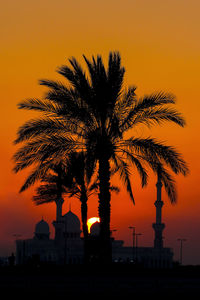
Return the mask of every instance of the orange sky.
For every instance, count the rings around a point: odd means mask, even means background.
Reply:
[[[186,119],[187,125],[184,129],[177,126],[167,124],[150,131],[144,127],[136,132],[145,136],[153,135],[175,147],[182,153],[190,168],[190,174],[187,178],[177,177],[178,195],[178,204],[171,206],[164,192],[163,221],[167,224],[164,233],[165,245],[174,249],[176,260],[178,256],[178,245],[177,238],[183,237],[188,240],[184,245],[183,259],[185,263],[191,263],[200,264],[200,243],[199,239],[200,223],[200,206],[199,163],[198,156],[200,147],[199,134],[200,126],[199,122],[200,100],[199,78],[200,64],[200,20],[199,16],[200,6],[199,0],[169,0],[165,1],[155,0],[73,0],[2,0],[0,14],[0,35],[1,39],[0,52],[1,77],[0,84],[1,113],[0,124],[1,141],[0,154],[1,159],[0,218],[0,256],[9,253],[13,250],[14,240],[13,234],[20,234],[24,237],[32,236],[34,229],[34,224],[43,216],[50,224],[55,217],[55,208],[54,204],[37,207],[32,204],[31,200],[32,190],[19,195],[18,191],[25,177],[25,172],[18,175],[13,174],[11,158],[16,149],[11,142],[15,139],[17,128],[34,115],[25,111],[20,111],[15,107],[18,102],[29,97],[41,97],[45,89],[36,84],[40,78],[57,79],[63,79],[55,73],[57,67],[67,62],[68,57],[74,56],[83,63],[82,54],[91,55],[102,54],[106,62],[109,51],[114,50],[120,51],[122,58],[122,62],[126,69],[125,85],[133,84],[138,87],[137,92],[139,96],[155,91],[162,90],[174,93],[177,98],[177,109],[182,112]],[[134,193],[137,205],[133,206],[126,193],[122,190],[120,194],[112,196],[112,218],[111,229],[118,229],[114,234],[116,238],[124,239],[127,245],[131,245],[131,233],[127,226],[136,226],[136,230],[143,234],[139,240],[139,245],[148,246],[153,245],[153,236],[152,223],[155,217],[154,201],[156,196],[154,175],[150,178],[148,187],[142,190],[137,175],[133,182]],[[97,216],[97,199],[90,199],[89,204],[89,217]],[[80,204],[75,200],[71,202],[73,211],[80,217]],[[69,206],[69,201],[66,200],[65,211]]]

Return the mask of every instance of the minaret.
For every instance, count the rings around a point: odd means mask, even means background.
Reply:
[[[162,210],[163,202],[161,198],[161,194],[162,186],[161,178],[159,172],[158,173],[158,177],[156,185],[157,189],[157,199],[154,204],[156,208],[156,223],[153,223],[153,228],[155,232],[154,247],[154,248],[159,249],[163,248],[163,240],[162,233],[165,227],[165,225],[166,224],[162,223]]]
[[[56,202],[56,220],[57,222],[61,221],[62,215],[62,206],[64,202],[63,198],[61,196]]]
[[[56,202],[56,221],[53,221],[53,225],[55,229],[55,241],[58,245],[63,240],[63,236],[64,224],[62,220],[62,206],[64,201],[61,196]]]

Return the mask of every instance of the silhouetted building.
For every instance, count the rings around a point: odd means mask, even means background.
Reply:
[[[36,224],[34,237],[32,239],[20,240],[16,240],[16,260],[17,264],[32,263],[45,263],[45,262],[58,264],[69,263],[83,263],[83,240],[80,236],[81,232],[80,227],[80,222],[77,216],[70,211],[60,218],[59,221],[54,221],[53,224],[56,230],[55,239],[50,239],[49,225],[43,220]]]
[[[55,230],[55,235],[54,239],[50,239],[49,225],[43,220],[42,220],[36,224],[34,236],[32,239],[20,240],[16,240],[16,263],[19,264],[31,263],[38,264],[36,263],[73,264],[79,264],[84,262],[84,242],[81,237],[80,220],[70,209],[66,214],[62,216],[62,207],[63,201],[61,198],[57,203],[57,210],[56,219],[53,223]],[[156,209],[156,222],[152,225],[155,232],[154,247],[137,247],[137,237],[134,230],[133,239],[134,242],[132,247],[125,247],[123,240],[115,240],[112,236],[111,240],[112,248],[112,256],[113,262],[119,262],[124,263],[128,262],[142,265],[147,268],[168,268],[172,267],[173,259],[173,253],[171,249],[163,247],[163,241],[162,232],[165,226],[162,222],[162,216],[161,212],[163,204],[161,196],[162,183],[158,175],[158,180],[156,185],[157,189],[157,199],[155,203]],[[88,247],[90,261],[94,261],[98,258],[99,244],[99,223],[95,223],[91,226]]]

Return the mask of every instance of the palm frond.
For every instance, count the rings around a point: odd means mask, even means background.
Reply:
[[[83,146],[80,142],[78,142],[71,137],[68,137],[60,135],[44,136],[40,136],[35,138],[28,142],[23,146],[14,154],[13,159],[15,163],[14,171],[17,172],[29,166],[34,163],[40,162],[43,163],[47,161],[51,161],[53,160],[58,162],[65,158],[70,152]]]
[[[129,194],[130,197],[133,203],[135,204],[135,202],[132,190],[130,179],[130,175],[131,175],[129,167],[127,163],[122,159],[118,156],[114,155],[112,158],[116,168],[114,173],[118,173],[120,177],[123,182],[126,189]]]
[[[115,108],[115,112],[119,117],[119,119],[120,121],[122,117],[123,121],[127,115],[133,107],[136,100],[136,93],[135,95],[136,86],[131,86],[126,90],[124,90],[124,91],[120,98],[116,101]]]
[[[148,158],[155,161],[159,161],[159,159],[161,159],[168,165],[169,165],[175,174],[182,173],[183,175],[187,175],[189,171],[186,163],[183,159],[180,153],[177,152],[173,147],[164,145],[163,143],[159,142],[152,138],[147,138],[143,139],[139,138],[131,138],[129,139],[124,141],[124,146],[129,148],[136,153],[144,155],[144,157]]]
[[[63,76],[71,83],[73,87],[76,87],[77,82],[75,74],[73,70],[67,66],[65,65],[60,66],[57,70],[57,72]]]
[[[161,180],[163,183],[166,191],[171,203],[174,204],[177,202],[177,192],[176,185],[175,181],[171,175],[163,168],[161,174]]]
[[[91,97],[91,90],[90,85],[85,73],[82,68],[80,64],[78,62],[73,56],[69,61],[73,69],[73,70],[68,67],[69,66],[62,66],[58,69],[58,73],[64,76],[72,85],[75,88],[79,95],[81,95],[81,99],[87,102],[87,99]]]
[[[173,109],[169,108],[164,108],[161,107],[157,108],[153,108],[141,111],[140,113],[136,114],[130,113],[123,125],[123,127],[121,124],[121,129],[122,131],[127,128],[131,128],[134,126],[141,124],[147,125],[149,127],[153,125],[160,124],[164,122],[169,121],[174,123],[182,127],[186,126],[185,125],[185,121],[180,113]]]
[[[124,67],[121,66],[121,57],[119,53],[120,52],[110,52],[109,57],[107,74],[108,82],[108,84],[110,88],[110,92],[111,102],[114,107],[115,105],[115,104],[122,92],[122,88],[125,70]]]
[[[26,179],[24,183],[20,189],[20,193],[26,190],[31,186],[35,184],[35,182],[40,180],[41,177],[45,174],[47,170],[45,169],[43,165],[41,166],[37,166],[29,175]]]
[[[45,183],[47,184],[42,184],[36,189],[36,193],[33,197],[33,202],[37,205],[39,205],[52,202],[56,202],[58,198],[58,189],[55,183]],[[64,196],[64,194],[67,194],[66,188],[62,187],[62,196]]]
[[[100,124],[104,124],[106,118],[112,116],[115,104],[115,102],[121,93],[121,89],[123,80],[123,75],[124,71],[122,67],[121,69],[119,55],[115,54],[110,54],[108,68],[106,71],[101,55],[97,55],[97,57],[92,56],[92,60],[90,60],[84,56],[85,61],[87,65],[90,77],[91,84],[92,96],[91,100],[89,104],[92,108],[97,120],[101,120]]]
[[[165,121],[169,121],[174,123],[182,127],[184,127],[186,123],[183,117],[179,112],[174,109],[170,107],[163,107],[163,105],[174,104],[175,102],[174,96],[171,94],[167,94],[160,92],[160,93],[147,96],[136,101],[134,105],[125,116],[123,114],[120,123],[120,130],[123,132],[131,128],[136,125],[140,124],[144,124],[150,126],[157,124],[163,123]]]
[[[126,155],[126,160],[127,162],[131,162],[134,167],[136,167],[137,170],[141,178],[141,183],[142,187],[146,186],[147,184],[148,179],[148,175],[146,170],[142,164],[142,162],[141,164],[142,158],[141,161],[130,152],[122,148],[123,149],[120,149],[122,153]]]
[[[160,92],[149,94],[151,95],[146,95],[140,98],[139,99],[135,104],[135,108],[134,106],[135,111],[144,110],[142,109],[151,108],[149,107],[154,108],[152,107],[168,104],[175,104],[175,95],[171,94],[173,93],[168,93],[161,91]]]
[[[142,159],[147,163],[156,175],[159,175],[160,179],[161,177],[161,182],[164,184],[165,190],[171,203],[173,204],[176,203],[177,199],[177,193],[175,181],[173,178],[166,169],[167,168],[164,168],[163,164],[159,159],[155,160],[151,160],[153,159],[143,157]]]
[[[39,82],[39,84],[46,87],[55,92],[59,92],[59,94],[64,94],[66,96],[70,94],[69,91],[68,87],[61,82],[59,81],[50,80],[46,79],[40,79]]]
[[[65,120],[56,118],[52,118],[46,117],[47,118],[34,119],[30,120],[20,127],[19,128],[17,133],[18,137],[14,142],[15,144],[37,137],[35,136],[48,135],[53,135],[61,133],[71,133],[69,134],[76,133],[78,136],[77,125],[73,123],[67,122]]]
[[[34,98],[30,98],[23,101],[18,104],[18,108],[20,109],[33,110],[42,112],[48,115],[53,115],[54,117],[56,113],[57,115],[57,110],[55,105],[47,100],[42,100]]]

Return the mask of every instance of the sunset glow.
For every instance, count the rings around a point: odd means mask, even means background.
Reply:
[[[89,218],[87,222],[88,227],[88,231],[90,234],[90,229],[93,224],[97,222],[100,222],[100,218],[96,217],[91,217],[93,218]]]

